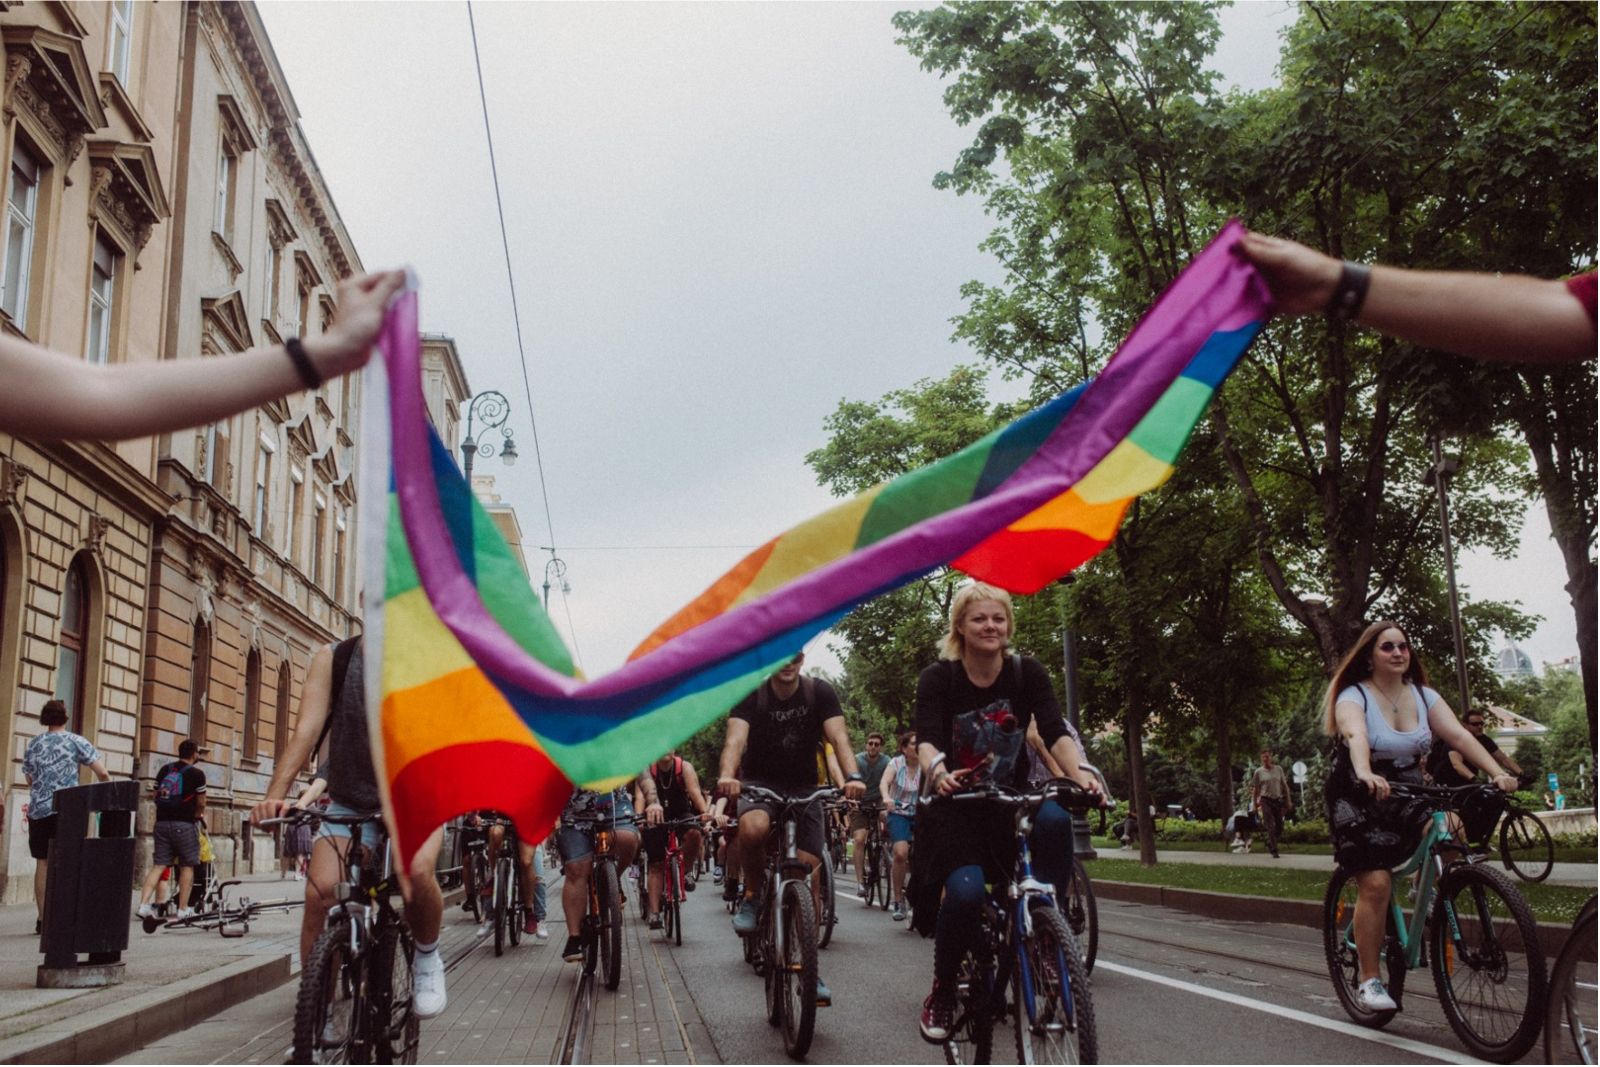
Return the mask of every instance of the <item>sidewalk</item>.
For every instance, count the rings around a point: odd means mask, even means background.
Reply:
[[[1271,867],[1332,873],[1334,864],[1331,855],[1320,855],[1284,853],[1280,858],[1274,858],[1263,848],[1249,853],[1234,853],[1214,851],[1187,851],[1174,847],[1158,848],[1158,861],[1222,866]],[[1556,863],[1544,884],[1595,887],[1600,866],[1581,863]],[[1138,849],[1102,849],[1097,850],[1098,858],[1138,860]],[[1495,855],[1492,866],[1504,872]]]
[[[121,984],[93,989],[44,990],[36,988],[36,969],[44,959],[34,930],[35,912],[32,904],[0,908],[0,1062],[105,1062],[168,1033],[197,1023],[219,1011],[290,979],[301,920],[298,908],[257,917],[247,936],[223,939],[216,931],[162,929],[149,936],[132,919],[138,894],[129,893],[130,947],[121,955],[126,968]],[[254,900],[303,899],[303,883],[258,874],[229,892],[232,901],[240,892]]]

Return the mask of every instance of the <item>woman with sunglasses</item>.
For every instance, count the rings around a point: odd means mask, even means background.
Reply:
[[[1441,696],[1427,685],[1426,672],[1402,629],[1389,619],[1370,624],[1336,668],[1327,694],[1325,731],[1341,742],[1325,789],[1336,862],[1357,874],[1358,898],[1353,926],[1360,965],[1358,1001],[1368,1011],[1394,1011],[1397,1007],[1378,976],[1392,868],[1404,862],[1419,844],[1431,811],[1426,803],[1390,797],[1390,781],[1423,782],[1423,764],[1434,743],[1447,744],[1489,774],[1496,787],[1511,792],[1517,784],[1462,725]]]

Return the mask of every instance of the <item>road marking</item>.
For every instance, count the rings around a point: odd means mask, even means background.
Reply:
[[[1359,1026],[1351,1022],[1332,1019],[1153,973],[1117,964],[1100,957],[1096,962],[1096,972],[1109,971],[1152,982],[1237,1006],[1257,1011],[1452,1064],[1482,1064],[1487,1062],[1467,1055],[1424,1043]]]

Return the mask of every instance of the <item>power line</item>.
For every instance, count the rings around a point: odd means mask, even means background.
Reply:
[[[760,546],[753,544],[672,544],[670,545],[610,545],[564,546],[561,551],[568,553],[579,551],[690,551],[713,550],[751,550]],[[535,545],[531,542],[519,542],[525,547],[548,551],[547,546]]]
[[[494,191],[511,301],[517,346],[524,384],[542,500],[546,516],[549,542],[552,547],[557,544],[553,529],[553,522],[531,390],[531,381],[525,349],[500,186],[497,168],[484,80],[471,0],[467,0],[467,10]],[[582,659],[565,589],[562,593],[575,658],[581,667]],[[551,547],[552,558],[556,551]]]

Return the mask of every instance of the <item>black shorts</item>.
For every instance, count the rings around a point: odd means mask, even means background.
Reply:
[[[52,815],[37,819],[28,819],[29,854],[36,860],[48,860],[50,843],[56,835],[57,815]]]
[[[823,802],[818,800],[801,809],[797,822],[796,844],[799,850],[817,857],[823,856],[826,847],[823,820]],[[738,804],[738,814],[741,820],[748,811],[763,810],[772,821],[772,829],[774,836],[781,829],[773,803],[751,801],[741,794]],[[752,781],[748,784],[770,789],[781,794],[788,791],[769,786],[765,783]],[[797,791],[801,796],[815,791],[816,786],[807,786]]]
[[[640,828],[642,847],[650,864],[665,861],[667,846],[667,831],[665,827],[642,825]],[[685,837],[693,830],[679,830],[677,833],[680,850],[685,843]],[[685,812],[682,816],[667,815],[668,820],[683,817],[690,813]]]

